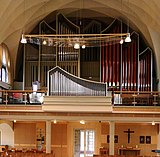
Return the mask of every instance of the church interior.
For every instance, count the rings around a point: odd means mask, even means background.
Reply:
[[[152,157],[159,156],[160,150],[160,82],[159,84],[160,74],[159,66],[160,60],[160,26],[159,17],[160,1],[156,0],[63,0],[0,0],[0,16],[1,20],[0,25],[0,91],[0,155],[5,156],[53,157],[129,157],[133,156],[142,157]]]

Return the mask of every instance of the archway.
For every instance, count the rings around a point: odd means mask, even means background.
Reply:
[[[9,124],[5,123],[1,123],[0,125],[1,137],[1,145],[8,145],[12,147],[14,146],[14,132],[12,128]]]

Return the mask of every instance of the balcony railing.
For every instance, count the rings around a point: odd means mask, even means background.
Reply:
[[[135,91],[115,91],[112,93],[112,102],[113,106],[160,106],[160,92],[156,91],[152,92],[145,91],[141,92]],[[34,92],[31,90],[0,90],[0,105],[16,105],[20,104],[25,105],[39,105],[43,104],[44,98],[47,92],[46,90],[40,90],[36,92]],[[111,94],[109,90],[108,92],[108,96],[110,96]]]
[[[113,97],[112,102],[114,106],[160,106],[160,92],[156,92],[156,91],[154,92],[142,91],[114,91],[113,93]]]
[[[23,104],[27,105],[28,104],[32,104],[41,105],[43,103],[43,99],[46,94],[46,91],[42,90],[35,92],[31,90],[0,90],[0,104],[4,105],[11,104]]]

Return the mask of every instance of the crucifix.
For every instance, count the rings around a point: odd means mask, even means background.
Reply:
[[[123,132],[128,134],[128,143],[130,143],[130,134],[135,132],[133,131],[132,131],[129,129],[126,131]]]

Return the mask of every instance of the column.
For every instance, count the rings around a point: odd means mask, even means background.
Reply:
[[[46,153],[51,153],[51,121],[46,121]]]
[[[111,121],[109,124],[109,133],[110,137],[109,144],[109,155],[114,155],[114,138],[115,126],[115,122]]]
[[[157,150],[160,150],[160,124],[157,124],[158,129],[157,142]]]

